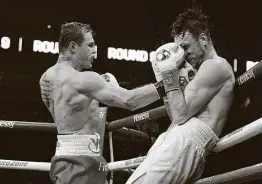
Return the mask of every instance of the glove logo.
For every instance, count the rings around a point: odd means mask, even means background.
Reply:
[[[160,62],[161,61],[168,59],[170,56],[171,55],[170,52],[164,49],[162,50],[156,54],[156,60]]]

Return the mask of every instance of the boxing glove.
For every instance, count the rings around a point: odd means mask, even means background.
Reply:
[[[195,75],[195,71],[191,64],[187,63],[189,62],[184,61],[179,67],[178,74],[179,75],[178,78],[181,89],[184,90],[187,84],[193,79]],[[150,59],[151,65],[157,82],[161,82],[163,79],[163,78],[158,65],[158,61],[157,61],[155,52]]]
[[[185,61],[184,58],[184,51],[182,47],[177,44],[173,42],[162,45],[156,50],[155,57],[155,61],[153,57],[152,61],[157,63],[158,70],[161,74],[165,91],[165,93],[167,93],[174,90],[181,89],[178,79],[179,71],[178,69],[183,65]],[[153,69],[156,68],[154,65],[152,65]],[[155,74],[156,76],[156,71]]]
[[[184,51],[182,47],[177,44],[173,42],[169,43],[168,43],[161,46],[156,50],[156,59],[158,63],[158,67],[160,72],[162,73],[166,71],[169,71],[175,69],[179,69],[179,68],[184,62]]]
[[[185,61],[184,58],[184,51],[182,47],[181,47],[177,44],[173,42],[172,43],[168,43],[163,45],[156,50],[156,58],[159,70],[160,71],[163,78],[163,82],[165,91],[165,93],[176,90],[180,90],[181,88],[179,84],[178,78],[179,74],[179,70],[178,70]]]
[[[156,59],[156,52],[154,52],[150,58],[151,65],[155,76],[157,82],[159,82],[163,80],[163,78],[158,66],[158,61]]]

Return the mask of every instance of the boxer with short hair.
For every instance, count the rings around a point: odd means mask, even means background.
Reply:
[[[218,138],[224,126],[233,98],[233,90],[235,82],[234,74],[230,65],[224,58],[218,56],[215,50],[211,40],[207,22],[207,16],[198,9],[189,9],[179,15],[173,26],[174,38],[175,42],[166,44],[156,50],[156,58],[158,70],[156,76],[160,73],[163,81],[172,120],[171,124],[167,131],[160,135],[149,151],[146,158],[135,171],[128,180],[126,184],[177,184],[190,183],[198,179],[202,174],[206,158],[209,153],[219,140]],[[185,60],[192,65],[197,72],[193,79],[187,85],[183,91],[179,83],[179,74],[181,65]]]
[[[154,84],[149,84],[142,87],[131,90],[125,89],[119,86],[117,81],[113,75],[109,73],[102,75],[92,71],[81,72],[83,68],[90,69],[97,52],[97,50],[90,25],[74,22],[61,25],[61,33],[59,41],[60,52],[58,60],[56,64],[48,69],[42,76],[40,80],[40,84],[42,99],[54,119],[58,131],[56,152],[51,161],[50,178],[54,184],[103,184],[106,182],[107,168],[107,164],[102,155],[100,143],[101,145],[104,135],[106,110],[99,108],[98,102],[108,105],[133,110],[143,107],[159,99],[158,88],[161,88]]]

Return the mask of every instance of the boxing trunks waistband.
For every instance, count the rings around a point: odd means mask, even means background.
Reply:
[[[178,131],[182,133],[180,134],[184,134],[191,142],[194,142],[201,151],[203,154],[203,156],[206,156],[216,145],[219,140],[219,139],[212,129],[205,123],[197,118],[194,118],[194,117],[190,119],[185,123],[181,125],[179,125],[175,128],[181,129]],[[172,132],[172,128],[170,131]]]
[[[80,135],[76,134],[68,135],[58,135],[57,138],[57,144],[56,149],[55,156],[78,156],[82,155],[95,156],[100,156],[100,136],[97,132],[93,135]]]

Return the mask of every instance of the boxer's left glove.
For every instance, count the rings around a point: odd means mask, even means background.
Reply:
[[[156,59],[156,52],[154,52],[150,58],[151,65],[157,82],[154,84],[156,89],[158,93],[160,98],[164,97],[166,96],[163,82],[163,78],[158,66],[158,63]]]
[[[179,68],[185,63],[184,56],[184,51],[182,47],[177,44],[173,42],[171,42],[163,45],[156,50],[156,58],[158,67],[161,74],[163,78],[163,81],[166,94],[170,91],[177,90],[181,89],[179,82]]]

